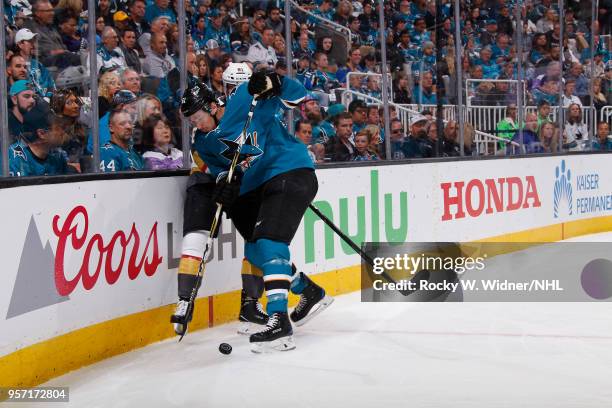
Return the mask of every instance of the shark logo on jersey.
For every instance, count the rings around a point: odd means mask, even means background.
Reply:
[[[257,132],[247,133],[247,135],[244,144],[240,150],[241,152],[238,161],[240,167],[244,169],[250,168],[252,163],[260,157],[264,152],[259,147],[257,143]],[[219,139],[219,141],[227,147],[221,152],[221,156],[227,159],[230,164],[235,153],[238,149],[240,137],[239,135],[236,139]]]
[[[27,161],[27,158],[21,146],[16,146],[13,150],[13,157],[15,158],[19,157],[23,159],[25,161]]]

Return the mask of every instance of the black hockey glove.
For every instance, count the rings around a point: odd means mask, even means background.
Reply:
[[[282,80],[279,74],[273,73],[267,73],[260,71],[253,74],[250,79],[248,85],[248,93],[255,96],[258,100],[265,99],[280,95],[281,92]]]
[[[226,212],[230,209],[238,197],[239,195],[242,175],[239,171],[235,171],[231,181],[227,180],[228,172],[223,172],[218,175],[212,197],[214,202],[221,204]]]

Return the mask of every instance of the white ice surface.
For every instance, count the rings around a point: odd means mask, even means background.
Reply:
[[[507,407],[612,407],[612,303],[361,303],[359,293],[339,297],[326,311],[301,328],[295,328],[296,351],[258,355],[249,352],[248,338],[235,334],[238,324],[229,324],[187,335],[180,345],[174,338],[113,358],[60,377],[46,384],[52,386],[70,386],[70,407],[248,407],[450,407],[454,408]],[[612,233],[583,236],[579,241],[612,241]],[[221,341],[233,345],[233,353],[227,356],[217,352]],[[34,407],[46,406],[37,402]]]

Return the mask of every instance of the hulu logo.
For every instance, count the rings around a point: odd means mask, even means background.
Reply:
[[[314,202],[315,206],[332,221],[352,240],[359,246],[365,241],[377,242],[381,241],[381,217],[379,183],[377,170],[371,170],[370,175],[370,191],[369,200],[364,196],[358,196],[350,202],[348,198],[342,197],[338,199],[339,214],[334,214],[334,210],[330,202],[323,200]],[[304,215],[305,264],[315,262],[315,245],[324,244],[324,251],[325,259],[334,259],[336,248],[336,243],[339,242],[344,253],[348,255],[356,253],[326,225],[309,208]],[[399,226],[394,228],[394,202],[392,193],[384,194],[383,200],[384,204],[384,241],[391,243],[402,243],[406,241],[408,229],[408,215],[407,192],[401,191],[399,195]],[[315,237],[315,227],[317,223],[324,225],[324,240]],[[349,224],[356,224],[356,231],[349,231]],[[351,223],[352,219],[357,221]],[[366,204],[370,205],[366,209]]]

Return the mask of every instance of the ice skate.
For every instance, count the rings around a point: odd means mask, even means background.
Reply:
[[[300,271],[302,275],[301,279],[306,279],[307,284],[300,296],[299,302],[290,315],[291,321],[298,326],[302,326],[330,305],[334,301],[333,297],[326,295],[325,290],[313,282],[307,275]]]
[[[241,307],[239,317],[240,325],[238,331],[239,334],[249,335],[261,330],[268,322],[268,317],[258,299],[246,296],[244,289],[241,296]]]
[[[194,306],[190,306],[189,300],[180,299],[177,303],[176,308],[174,313],[171,317],[170,322],[173,323],[175,332],[177,335],[182,336],[187,332],[189,322],[192,320]]]
[[[261,331],[250,335],[251,351],[255,353],[261,353],[267,351],[287,351],[295,348],[295,344],[292,337],[293,331],[287,313],[273,313],[269,318],[266,327]]]

